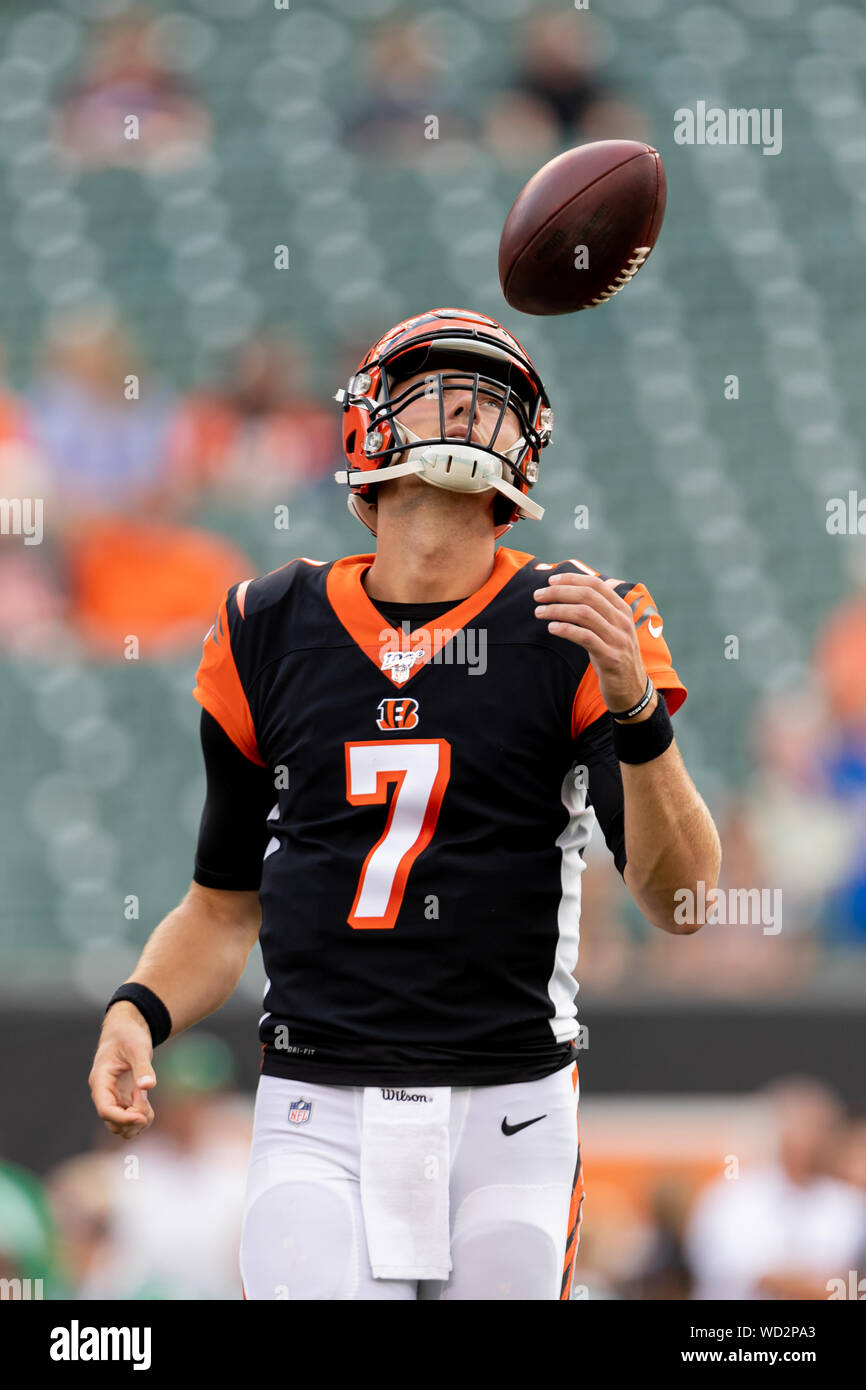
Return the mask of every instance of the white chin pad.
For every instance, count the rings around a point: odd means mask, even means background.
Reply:
[[[493,485],[493,480],[502,477],[502,464],[482,450],[455,442],[454,445],[428,445],[422,448],[409,450],[409,458],[416,458],[423,463],[423,472],[419,475],[433,485],[461,492],[479,492],[489,490]]]
[[[485,450],[459,440],[420,444],[419,437],[404,425],[395,421],[403,441],[409,445],[405,458],[423,464],[420,476],[433,485],[460,492],[480,492],[488,490],[502,479],[503,467],[501,461]],[[508,452],[517,452],[524,445],[521,439]]]
[[[519,491],[513,483],[503,478],[503,458],[519,453],[525,442],[522,438],[502,453],[502,459],[485,450],[459,440],[423,444],[413,432],[400,422],[393,421],[401,439],[407,446],[405,454],[400,456],[405,462],[420,465],[418,475],[430,484],[444,489],[467,493],[483,492],[493,488],[519,507],[521,516],[533,519],[542,519],[544,509]]]

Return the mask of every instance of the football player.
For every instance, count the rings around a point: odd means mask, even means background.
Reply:
[[[91,1077],[95,1107],[112,1133],[131,1138],[152,1122],[153,1047],[218,1009],[234,989],[258,937],[268,978],[260,1030],[262,1055],[241,1249],[243,1291],[248,1299],[568,1299],[571,1293],[583,1194],[577,1115],[576,963],[583,852],[596,819],[635,902],[654,927],[684,935],[701,924],[674,920],[674,892],[717,883],[720,855],[717,831],[677,752],[670,717],[687,696],[662,635],[662,620],[644,584],[603,575],[577,559],[545,559],[496,543],[518,519],[542,516],[532,492],[554,424],[547,392],[526,350],[498,322],[469,310],[439,309],[408,319],[375,343],[341,392],[348,506],[376,538],[376,551],[329,561],[302,557],[228,590],[206,640],[195,686],[208,784],[191,887],[183,902],[156,928],[131,978],[110,1000]]]

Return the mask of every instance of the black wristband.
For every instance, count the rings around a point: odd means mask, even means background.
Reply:
[[[146,986],[133,982],[121,985],[115,992],[107,1006],[105,1012],[115,1003],[125,1001],[133,1003],[145,1019],[150,1030],[153,1046],[156,1047],[170,1036],[172,1029],[172,1022],[169,1012],[160,998]]]
[[[665,752],[673,740],[674,736],[670,715],[662,692],[658,692],[657,706],[649,718],[634,724],[621,724],[613,720],[613,740],[614,750],[619,761],[628,764],[641,764],[653,760]]]

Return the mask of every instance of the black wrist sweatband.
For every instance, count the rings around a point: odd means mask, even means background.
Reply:
[[[108,1004],[105,1013],[115,1003],[125,1001],[133,1003],[145,1019],[150,1030],[153,1046],[156,1047],[171,1035],[172,1023],[169,1012],[160,998],[146,986],[133,982],[121,985],[115,992]]]
[[[655,709],[648,719],[632,724],[622,724],[613,719],[613,742],[615,754],[620,762],[631,764],[641,764],[653,760],[665,752],[673,740],[674,736],[670,715],[662,692],[658,692],[658,701]]]

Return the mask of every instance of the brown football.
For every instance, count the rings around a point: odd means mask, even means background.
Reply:
[[[606,302],[631,279],[650,254],[662,224],[666,201],[666,178],[659,152],[641,141],[609,140],[585,144],[564,152],[541,168],[521,190],[505,221],[499,247],[499,277],[506,302],[526,314],[553,315],[574,312]]]

